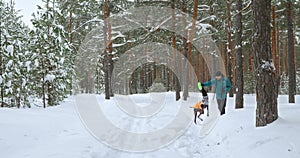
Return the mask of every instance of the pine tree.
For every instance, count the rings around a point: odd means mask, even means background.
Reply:
[[[179,78],[180,76],[173,75],[173,79],[174,83],[172,84],[175,84],[175,90],[176,100],[177,102],[180,98],[180,92],[181,86],[180,88]],[[172,37],[173,56],[174,59],[179,59],[179,57],[177,57],[176,52],[176,47],[177,49],[176,42],[176,37],[175,33]],[[172,0],[172,27],[175,28],[175,0]],[[181,65],[175,61],[182,62],[180,61],[182,60],[175,60],[174,67],[175,67],[175,71],[176,71],[178,75],[179,73],[179,65]]]
[[[277,101],[278,95],[278,79],[275,77],[276,73],[272,59],[271,44],[270,37],[271,29],[270,25],[271,21],[271,0],[252,0],[253,16],[254,20],[253,37],[253,55],[255,60],[255,64],[256,88],[257,103],[256,120],[256,126],[265,126],[270,123],[274,122],[278,117]]]
[[[244,94],[244,81],[243,68],[244,70],[243,63],[243,59],[242,40],[242,36],[243,32],[242,25],[242,14],[243,2],[242,0],[238,0],[236,5],[236,9],[238,13],[236,15],[236,21],[235,32],[236,30],[235,39],[236,58],[236,84],[237,88],[236,97],[236,103],[235,107],[238,108],[243,108],[244,100],[243,98]]]
[[[184,62],[183,64],[184,69],[183,78],[183,100],[187,100],[189,88],[188,86],[189,84],[189,74],[188,63]],[[183,54],[187,60],[190,58],[188,51],[188,30],[185,30],[185,34],[183,38],[182,36],[183,46]],[[182,10],[183,14],[186,14],[187,12],[187,0],[182,0]],[[184,27],[185,29],[187,25],[187,21],[184,20]]]
[[[109,19],[110,13],[109,4],[109,0],[105,0],[104,3],[103,9],[104,11],[104,21],[105,19],[103,31],[104,33],[104,45],[105,49],[103,50],[104,52],[104,58],[103,63],[104,73],[105,91],[105,99],[110,99],[110,74],[110,63],[109,59],[110,47],[110,40],[111,38],[109,34],[110,31],[109,26],[110,28]]]
[[[233,63],[234,59],[232,53],[233,55],[233,51],[232,36],[232,30],[233,24],[232,26],[231,5],[231,0],[227,0],[227,13],[228,23],[227,34],[228,32],[227,45],[228,61],[228,78],[233,85],[234,85],[233,80],[233,71],[234,65]],[[232,88],[229,93],[229,96],[232,97],[233,97],[233,89],[235,88]]]
[[[0,93],[1,101],[0,106],[3,107],[4,107],[4,95],[3,78],[3,50],[2,35],[4,31],[3,25],[4,25],[2,21],[4,19],[3,14],[4,16],[4,2],[1,0],[0,1]]]
[[[61,100],[65,98],[71,88],[70,84],[72,76],[73,76],[72,59],[68,59],[71,55],[70,45],[68,41],[68,34],[61,25],[58,24],[58,20],[63,17],[55,8],[55,1],[52,1],[54,5],[51,7],[48,0],[45,5],[48,6],[44,9],[38,5],[38,10],[34,17],[32,21],[35,28],[32,32],[34,44],[33,50],[39,54],[36,57],[36,71],[35,69],[37,75],[35,81],[39,88],[36,89],[38,96],[42,96],[43,100],[43,106],[46,107],[46,99],[49,106],[57,105]]]
[[[87,54],[90,50],[81,49],[84,44],[85,36],[89,33],[94,29],[100,27],[101,24],[103,24],[103,11],[101,6],[103,5],[103,1],[92,0],[88,1],[82,0],[69,0],[65,1],[58,1],[58,6],[63,18],[59,19],[59,23],[69,32],[69,42],[72,43],[72,54],[69,56],[73,63],[75,63],[75,58],[79,59],[83,57],[86,52]],[[93,91],[95,84],[96,92],[100,92],[104,84],[103,80],[102,69],[102,64],[97,64],[97,74],[93,74],[87,75],[86,66],[87,68],[88,63],[83,64],[80,60],[78,62],[82,63],[83,67],[79,67],[79,65],[76,65],[76,78],[70,83],[73,87],[74,90],[88,93]],[[101,57],[100,55],[98,61],[101,62]],[[94,83],[93,77],[97,78]],[[67,18],[68,20],[64,20]]]
[[[29,62],[26,57],[28,54],[27,47],[26,47],[28,38],[27,33],[28,29],[21,21],[21,16],[17,15],[20,14],[15,9],[15,2],[11,1],[5,5],[3,11],[3,15],[2,20],[3,24],[1,27],[1,33],[3,30],[3,34],[1,34],[1,39],[3,39],[1,44],[3,52],[1,57],[2,64],[2,77],[1,75],[2,84],[1,91],[3,92],[2,97],[6,96],[7,100],[6,103],[10,106],[14,106],[18,107],[25,106],[30,106],[28,102],[28,95],[31,93],[28,93],[28,72],[31,70],[27,68],[30,66]]]
[[[289,58],[288,67],[289,85],[289,103],[295,103],[296,85],[296,78],[295,61],[295,54],[294,49],[295,51],[294,44],[294,26],[293,9],[293,5],[291,0],[287,0],[287,11],[288,37],[288,60]]]

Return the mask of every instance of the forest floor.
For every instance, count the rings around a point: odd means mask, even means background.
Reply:
[[[265,127],[255,128],[255,95],[245,95],[245,107],[240,110],[234,110],[234,98],[228,98],[227,111],[226,115],[220,117],[214,129],[204,138],[199,137],[201,125],[200,119],[198,125],[191,123],[186,132],[180,137],[165,147],[151,152],[137,153],[125,152],[111,148],[102,143],[93,137],[84,126],[79,116],[75,103],[74,96],[69,97],[59,106],[44,109],[35,107],[28,109],[0,109],[0,157],[5,158],[103,158],[109,157],[114,158],[162,158],[166,157],[181,158],[245,158],[263,158],[267,157],[278,158],[288,157],[289,158],[300,158],[300,95],[296,99],[296,104],[287,104],[288,96],[279,96],[279,119],[275,122]],[[127,130],[144,132],[164,127],[175,116],[176,110],[171,110],[180,103],[173,101],[174,97],[173,93],[166,93],[167,99],[166,104],[157,116],[151,120],[145,121],[134,120],[121,112],[115,104],[114,99],[110,101],[105,101],[103,96],[98,96],[98,101],[107,117],[119,127]],[[150,98],[148,94],[133,95],[136,102],[142,103]],[[191,109],[191,115],[193,115],[193,110]]]

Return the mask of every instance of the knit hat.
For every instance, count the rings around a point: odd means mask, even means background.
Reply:
[[[218,71],[216,72],[216,76],[223,76],[222,72]]]

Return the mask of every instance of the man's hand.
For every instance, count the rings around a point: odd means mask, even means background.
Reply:
[[[201,91],[202,90],[204,85],[202,84],[204,83],[198,82],[198,89]]]

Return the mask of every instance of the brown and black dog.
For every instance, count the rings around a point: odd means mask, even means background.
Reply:
[[[206,90],[203,88],[201,91],[203,99],[201,99],[203,100],[199,102],[193,107],[194,109],[194,123],[197,124],[196,119],[198,111],[199,113],[198,118],[202,121],[201,117],[200,119],[201,114],[204,114],[204,110],[206,107],[207,111],[207,116],[209,116],[209,111],[208,100],[208,96]]]

